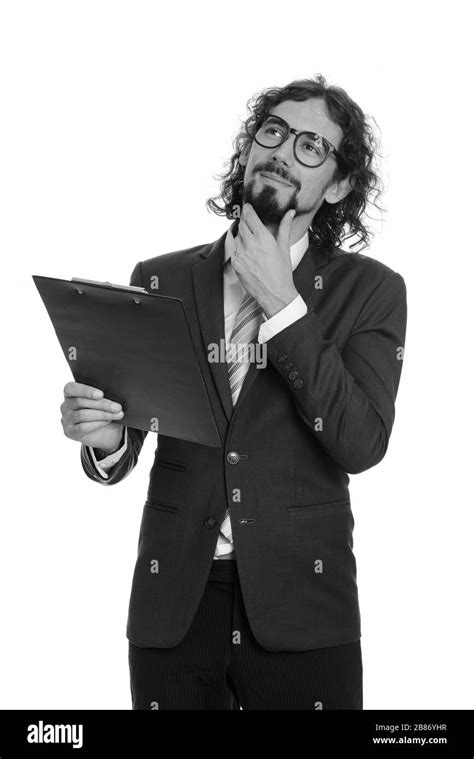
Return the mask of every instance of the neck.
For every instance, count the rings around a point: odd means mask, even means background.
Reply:
[[[290,246],[300,240],[309,228],[312,219],[304,216],[297,216],[292,223],[290,235]],[[277,240],[279,226],[278,224],[267,224],[266,227]]]

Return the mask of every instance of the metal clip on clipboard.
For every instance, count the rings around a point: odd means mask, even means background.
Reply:
[[[115,284],[108,281],[99,281],[80,278],[76,277],[72,277],[71,282],[89,285],[93,285],[103,287],[109,287],[120,290],[134,292],[140,292],[146,294],[151,294],[143,287],[135,286],[127,285],[129,286],[123,285]]]

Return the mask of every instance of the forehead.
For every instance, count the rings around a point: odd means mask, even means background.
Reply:
[[[300,131],[309,131],[316,132],[325,137],[337,148],[338,148],[343,138],[343,132],[340,126],[331,120],[327,112],[324,102],[320,99],[313,98],[308,100],[300,102],[296,101],[286,101],[279,104],[271,109],[271,113],[284,119],[288,122],[290,126]]]

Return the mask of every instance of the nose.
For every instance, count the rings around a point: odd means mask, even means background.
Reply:
[[[292,166],[294,162],[293,144],[294,136],[290,135],[281,145],[274,149],[271,156],[271,160],[277,162],[283,163],[287,169]]]

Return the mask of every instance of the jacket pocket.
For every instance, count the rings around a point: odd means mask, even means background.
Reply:
[[[332,511],[338,511],[350,507],[350,499],[346,498],[341,500],[337,500],[320,504],[312,504],[297,506],[287,507],[287,510],[290,517],[305,517],[314,516],[320,514],[325,514]]]
[[[159,592],[161,578],[179,574],[182,570],[183,544],[182,536],[183,526],[183,513],[176,504],[163,500],[147,497],[143,510],[138,541],[138,552],[135,572],[136,576],[135,593],[139,599],[150,598]]]
[[[157,459],[157,467],[167,469],[174,471],[187,471],[188,468],[186,464],[180,461],[176,461],[161,459]]]
[[[145,507],[155,510],[162,511],[169,513],[173,513],[177,512],[179,508],[176,504],[166,501],[159,500],[152,497],[147,497],[145,504]]]

